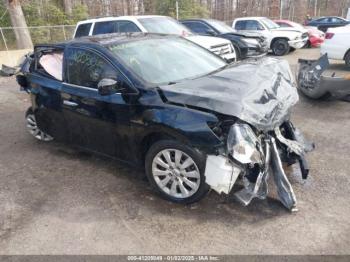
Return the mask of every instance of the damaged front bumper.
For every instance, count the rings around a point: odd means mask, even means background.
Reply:
[[[299,59],[299,68],[297,78],[298,86],[300,91],[305,95],[313,99],[318,99],[328,95],[329,94],[333,97],[337,99],[345,99],[350,101],[350,75],[343,77],[337,77],[334,72],[330,77],[323,74],[329,67],[329,62],[327,54],[325,54],[317,60],[309,60]]]
[[[302,178],[306,180],[309,170],[305,157],[305,153],[310,151],[314,148],[313,144],[307,142],[301,134],[299,130],[294,128],[290,122],[285,122],[281,128],[279,127],[273,131],[260,135],[254,142],[259,141],[256,145],[256,150],[261,154],[259,159],[249,147],[237,147],[238,156],[234,151],[230,156],[217,155],[219,156],[209,155],[207,159],[205,175],[207,184],[216,192],[229,194],[234,185],[238,179],[242,179],[244,187],[233,195],[244,205],[248,205],[254,198],[265,199],[268,194],[268,187],[267,180],[271,174],[276,185],[279,199],[286,208],[295,212],[297,201],[293,189],[287,177],[283,167],[283,163],[290,165],[298,162],[301,170]],[[248,157],[242,159],[243,153]],[[237,162],[237,156],[242,158]]]

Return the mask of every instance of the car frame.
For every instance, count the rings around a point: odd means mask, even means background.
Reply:
[[[319,30],[315,27],[309,26],[304,26],[298,23],[288,20],[275,20],[273,21],[282,27],[297,28],[305,28],[308,32],[308,36],[309,38],[307,44],[306,43],[305,47],[314,47],[316,48],[321,46],[320,45],[325,41],[325,33]]]
[[[303,47],[307,43],[308,39],[308,35],[306,30],[299,30],[288,28],[281,28],[271,20],[265,17],[243,17],[237,18],[232,22],[232,27],[239,32],[258,32],[262,34],[266,37],[268,44],[269,48],[274,54],[278,56],[282,56],[288,54],[291,49],[299,49]],[[270,27],[271,24],[276,27]],[[243,22],[245,25],[243,26]]]
[[[20,68],[17,80],[22,89],[30,93],[32,105],[26,114],[28,132],[39,140],[48,142],[52,139],[131,163],[135,167],[144,168],[150,184],[165,199],[180,203],[192,203],[204,197],[210,188],[219,193],[229,194],[236,180],[244,180],[244,188],[234,194],[246,206],[255,198],[265,199],[268,193],[267,182],[270,173],[274,177],[280,202],[291,211],[296,211],[296,198],[282,164],[292,165],[298,162],[303,180],[307,178],[309,171],[305,155],[313,146],[307,142],[289,120],[291,107],[299,100],[288,63],[280,59],[266,58],[229,64],[206,49],[180,37],[138,33],[123,35],[103,35],[72,40],[63,43],[35,46],[34,53],[26,58]],[[153,47],[161,44],[167,55],[184,58],[175,67],[165,71],[161,64],[157,65],[162,73],[152,68],[143,75],[138,70],[144,68],[139,62],[146,58],[155,63],[158,58],[173,67],[174,59],[169,62],[163,51]],[[185,66],[195,75],[179,80],[165,80],[175,75],[174,68],[182,70]],[[199,76],[196,72],[202,70],[194,66],[199,58],[202,69],[205,63],[210,71]],[[154,78],[149,72],[156,73],[159,82],[152,83]],[[185,56],[183,49],[188,50],[193,57]],[[143,52],[140,47],[151,52]]]
[[[254,33],[238,33],[233,30],[229,32],[224,32],[219,30],[219,28],[214,26],[213,23],[224,23],[220,21],[213,19],[203,19],[194,18],[190,19],[179,20],[181,23],[197,34],[210,36],[221,37],[231,41],[236,50],[237,60],[240,60],[251,57],[259,57],[265,55],[268,51],[268,45],[265,37],[257,33],[253,34]],[[196,31],[196,25],[203,27],[200,29],[199,27]],[[206,31],[203,29],[206,28]]]
[[[341,17],[335,16],[325,16],[323,17],[315,18],[309,21],[306,21],[306,25],[309,26],[313,26],[320,30],[324,32],[327,32],[328,28],[331,28],[345,26],[349,24],[350,22],[350,21],[347,20]],[[334,21],[329,21],[331,20],[336,20]]]
[[[96,26],[101,25],[105,23],[128,23],[130,27],[124,27],[122,32],[119,30],[121,26],[117,25],[118,29],[112,28],[103,33],[132,33],[137,32],[150,33],[173,34],[178,34],[172,31],[168,32],[155,32],[148,30],[142,22],[142,20],[160,19],[165,20],[169,20],[170,22],[178,24],[177,27],[181,26],[183,29],[180,35],[197,44],[209,50],[215,54],[225,59],[230,62],[236,61],[236,55],[235,50],[230,41],[225,39],[212,36],[204,36],[192,34],[192,33],[188,28],[184,26],[176,20],[172,18],[167,16],[153,15],[144,15],[142,16],[129,16],[109,17],[105,17],[90,19],[78,22],[74,31],[73,38],[80,37],[81,35],[86,36],[90,36],[94,35],[101,34],[101,32],[95,32]],[[88,29],[85,30],[83,34],[78,33],[81,26],[85,26],[90,25]]]

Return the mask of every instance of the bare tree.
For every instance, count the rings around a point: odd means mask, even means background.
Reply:
[[[20,49],[32,48],[33,46],[31,38],[23,12],[19,0],[6,0],[6,3],[10,17],[12,26],[15,27],[14,31],[16,39],[17,48]]]
[[[63,4],[64,10],[67,15],[71,15],[72,13],[72,7],[73,1],[71,0],[63,0]]]

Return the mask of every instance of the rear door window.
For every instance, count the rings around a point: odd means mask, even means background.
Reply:
[[[246,26],[247,22],[246,24],[247,21],[237,21],[235,25],[235,29],[238,30],[246,30]]]
[[[141,32],[141,31],[137,26],[137,25],[132,22],[128,21],[117,21],[117,32],[121,33],[136,32]]]
[[[103,22],[96,22],[93,31],[93,35],[106,34],[117,32],[116,23],[116,21],[107,21]]]
[[[75,34],[75,38],[86,36],[90,35],[89,34],[92,23],[83,23],[85,24],[80,24],[77,29]]]
[[[86,87],[98,89],[98,82],[104,78],[108,78],[116,80],[118,74],[116,69],[104,58],[92,51],[82,49],[74,48],[70,48],[65,52],[67,78],[66,81],[71,84]]]

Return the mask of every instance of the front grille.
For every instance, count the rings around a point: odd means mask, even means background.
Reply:
[[[220,56],[231,53],[232,52],[231,48],[229,44],[221,44],[223,45],[218,45],[212,46],[210,47],[210,51],[216,54],[216,55],[220,55]]]

